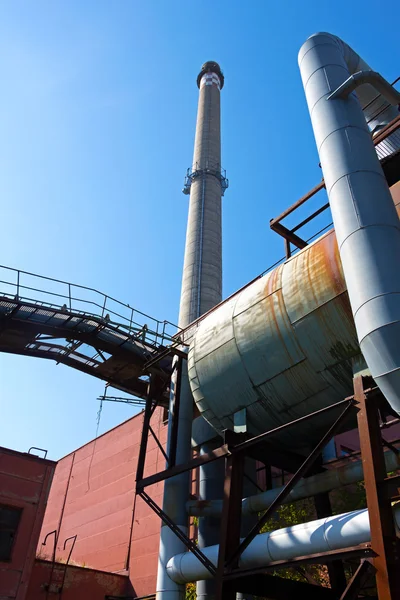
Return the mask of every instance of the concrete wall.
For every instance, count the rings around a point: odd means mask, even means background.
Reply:
[[[35,456],[14,451],[8,449],[0,448],[0,504],[5,506],[18,508],[22,510],[12,549],[11,560],[6,562],[0,562],[0,598],[23,600],[27,597],[27,589],[35,558],[35,553],[48,495],[55,466],[54,462],[41,459]]]
[[[129,573],[136,594],[140,596],[154,592],[156,576],[160,522],[152,510],[139,498],[135,505],[135,479],[143,416],[139,414],[60,460],[57,466],[41,533],[38,549],[41,557],[49,559],[51,555],[51,547],[42,548],[41,543],[47,533],[55,529],[59,531],[57,550],[57,558],[65,559],[68,551],[63,551],[62,546],[66,538],[77,534],[77,541],[71,558],[75,563],[110,572]],[[149,475],[164,468],[165,459],[150,435],[148,446],[145,475]],[[162,421],[163,412],[160,408],[152,417],[152,426],[162,442],[166,443],[167,430]],[[162,483],[149,489],[149,494],[161,505]]]
[[[221,184],[215,176],[204,172],[202,176],[195,178],[191,186],[182,281],[179,320],[179,326],[184,327],[219,303],[222,298],[222,241],[221,218]],[[213,169],[220,168],[221,158],[220,113],[220,89],[215,85],[203,85],[200,87],[193,161],[193,169]]]

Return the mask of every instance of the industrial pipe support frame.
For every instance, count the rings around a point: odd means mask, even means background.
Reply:
[[[343,409],[340,417],[335,420],[327,433],[284,489],[268,513],[279,508],[295,485],[317,459],[324,445],[333,436],[348,413],[356,409],[361,448],[361,459],[363,463],[366,493],[371,526],[371,545],[345,548],[312,556],[306,556],[249,570],[237,567],[240,554],[256,535],[267,517],[263,517],[245,540],[240,543],[240,527],[243,481],[243,460],[247,452],[254,453],[273,432],[268,432],[249,439],[229,431],[225,433],[225,443],[211,453],[196,458],[183,465],[177,464],[163,471],[137,481],[137,492],[164,521],[162,511],[144,491],[146,487],[215,460],[226,458],[226,471],[224,489],[224,504],[221,519],[220,549],[218,569],[170,519],[167,524],[212,575],[216,578],[217,600],[234,598],[237,591],[254,593],[258,581],[258,595],[268,594],[272,598],[284,598],[286,579],[271,583],[271,579],[264,574],[272,569],[284,568],[309,562],[329,564],[333,600],[350,598],[357,586],[361,586],[365,578],[365,566],[348,583],[345,591],[341,560],[372,557],[380,600],[397,600],[400,596],[400,576],[396,563],[398,559],[398,543],[391,508],[391,499],[400,495],[400,476],[387,478],[381,431],[379,424],[380,411],[389,409],[387,402],[376,387],[370,388],[371,380],[359,376],[354,381],[355,391],[354,396],[339,403]],[[321,412],[317,412],[283,426],[288,429]],[[308,584],[301,584],[296,593],[309,593]],[[323,599],[324,590],[319,597],[312,589],[313,597]],[[333,407],[329,407],[322,412],[329,411]]]

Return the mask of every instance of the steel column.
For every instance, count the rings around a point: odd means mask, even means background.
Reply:
[[[376,581],[379,600],[398,600],[400,596],[400,571],[398,561],[398,543],[391,508],[391,503],[388,497],[385,480],[387,476],[378,414],[379,404],[376,398],[371,398],[365,391],[365,378],[359,375],[354,380],[355,399],[358,404],[359,411],[357,415],[367,503],[370,519],[371,545],[376,554],[373,563],[376,569]]]
[[[337,432],[354,406],[353,401],[348,401],[344,410],[308,457],[276,498],[271,504],[255,526],[252,529],[249,534],[241,543],[238,548],[233,551],[227,565],[231,566],[236,563],[243,552],[259,532],[261,528],[268,520],[277,508],[282,504],[298,481],[306,474],[318,458],[324,447]],[[237,447],[247,447],[245,442]]]
[[[232,547],[236,547],[240,544],[241,522],[241,508],[243,485],[244,465],[245,457],[243,453],[238,453],[227,456],[224,487],[223,510],[221,522],[219,551],[218,558],[218,565],[216,579],[216,600],[235,600],[236,596],[236,592],[234,587],[224,588],[224,578],[226,562]],[[227,431],[225,436],[229,446],[229,441],[233,442],[236,436],[233,432]],[[239,556],[238,557],[235,566],[238,564]]]

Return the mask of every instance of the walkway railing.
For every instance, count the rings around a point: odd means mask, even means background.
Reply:
[[[49,308],[56,308],[79,314],[103,319],[132,336],[141,336],[142,340],[154,346],[169,345],[174,342],[173,337],[179,328],[168,320],[161,321],[118,300],[93,288],[67,282],[0,265],[0,296]]]

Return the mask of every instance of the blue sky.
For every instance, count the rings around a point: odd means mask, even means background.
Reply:
[[[380,15],[375,2],[359,0],[327,2],[203,0],[194,4],[183,0],[53,1],[13,1],[0,4],[0,187],[1,207],[0,264],[89,286],[105,292],[160,319],[177,320],[188,200],[181,192],[185,170],[191,164],[198,92],[195,79],[203,61],[218,60],[227,78],[222,94],[223,163],[231,183],[223,207],[224,295],[228,295],[277,260],[283,254],[283,241],[269,230],[268,221],[322,179],[297,64],[297,52],[308,36],[319,29],[337,34],[356,49],[371,66],[392,81],[400,74],[397,21]],[[104,383],[54,362],[0,354],[0,445],[26,451],[31,445],[49,449],[49,458],[58,458],[93,438],[96,430],[97,396],[104,391]],[[131,406],[106,404],[100,425],[100,433],[135,414]]]

